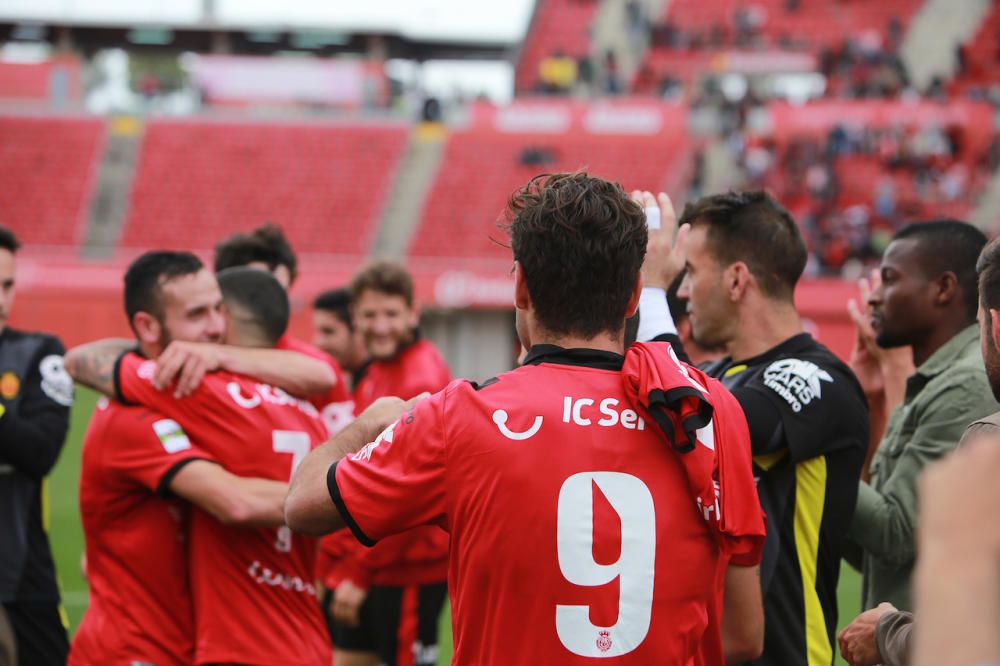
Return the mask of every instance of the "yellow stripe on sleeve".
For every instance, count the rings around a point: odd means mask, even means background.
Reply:
[[[827,478],[826,457],[820,456],[796,465],[796,492],[794,530],[796,547],[800,569],[805,613],[805,635],[808,666],[829,666],[833,659],[832,649],[828,635],[824,612],[816,589],[817,567],[820,527],[824,509]]]

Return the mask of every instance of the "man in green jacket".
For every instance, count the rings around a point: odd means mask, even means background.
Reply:
[[[847,535],[860,550],[860,557],[848,557],[857,565],[859,558],[863,575],[862,603],[865,610],[887,601],[900,610],[912,610],[910,582],[915,556],[915,529],[917,522],[917,478],[925,466],[955,449],[967,425],[998,410],[991,392],[979,347],[976,259],[987,241],[983,233],[971,225],[949,219],[911,224],[898,232],[882,258],[879,281],[868,301],[875,344],[859,345],[851,364],[867,393],[872,413],[872,427],[877,429],[878,411],[891,414],[860,484],[856,510]],[[914,371],[902,384],[899,380],[900,354],[892,349],[911,346]]]

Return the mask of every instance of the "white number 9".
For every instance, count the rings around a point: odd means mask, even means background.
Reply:
[[[617,624],[609,627],[597,627],[590,622],[590,606],[572,605],[556,605],[556,628],[559,639],[568,650],[580,656],[602,658],[621,656],[635,650],[645,638],[649,630],[652,610],[656,537],[654,504],[649,489],[640,479],[628,474],[613,472],[588,472],[571,475],[560,488],[557,515],[557,538],[559,566],[564,578],[574,585],[592,587],[608,584],[618,577],[620,582],[619,612]],[[593,495],[592,484],[596,484],[621,518],[621,552],[617,563],[606,565],[595,562],[593,555]]]

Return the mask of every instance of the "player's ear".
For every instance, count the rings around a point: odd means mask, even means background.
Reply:
[[[644,283],[641,273],[640,273],[631,293],[627,306],[626,317],[629,318],[635,315],[638,310],[641,295]]]
[[[724,270],[723,277],[723,285],[732,302],[738,302],[742,299],[749,285],[753,278],[748,266],[742,261],[738,261],[731,264]]]
[[[526,280],[523,271],[519,262],[515,261],[514,266],[514,272],[515,288],[514,301],[515,307],[522,310],[526,310],[530,308],[531,302],[530,294]]]
[[[133,327],[140,342],[151,345],[156,344],[161,340],[162,327],[157,318],[147,312],[139,311],[133,316]]]
[[[409,309],[409,324],[410,328],[416,328],[419,326],[421,310],[418,303],[415,300]]]
[[[990,319],[989,326],[989,330],[994,348],[1000,350],[1000,310],[990,308],[988,311]]]

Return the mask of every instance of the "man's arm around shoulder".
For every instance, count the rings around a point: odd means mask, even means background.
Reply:
[[[214,462],[196,459],[181,467],[167,484],[172,493],[189,501],[212,515],[223,524],[237,526],[275,527],[284,525],[284,501],[289,484],[262,478],[244,478],[232,474]]]

